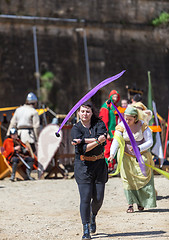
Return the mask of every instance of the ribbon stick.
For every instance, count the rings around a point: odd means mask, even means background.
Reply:
[[[125,127],[127,132],[130,139],[131,144],[133,148],[134,152],[139,164],[141,170],[144,176],[146,176],[145,165],[144,161],[143,160],[139,150],[137,146],[136,142],[130,129],[128,125],[122,115],[117,108],[113,103],[111,100],[107,100],[112,103],[112,104],[116,110],[123,123]]]
[[[123,73],[127,70],[123,70],[123,71],[116,75],[112,77],[108,78],[104,80],[91,90],[81,99],[75,104],[75,105],[69,112],[66,116],[62,123],[61,124],[61,125],[58,131],[55,133],[58,138],[60,136],[59,132],[71,116],[80,106],[94,95],[97,91],[111,82],[117,79],[123,75]]]

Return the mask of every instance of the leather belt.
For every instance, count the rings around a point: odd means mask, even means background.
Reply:
[[[104,158],[104,153],[100,153],[102,154],[95,156],[97,155],[91,156],[80,155],[80,159],[83,161],[96,161],[96,160]]]
[[[32,130],[34,128],[32,127],[20,127],[16,129],[20,130]]]

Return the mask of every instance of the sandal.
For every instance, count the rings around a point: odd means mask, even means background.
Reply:
[[[144,209],[144,207],[138,205],[138,209],[139,211],[143,211]]]
[[[134,210],[133,205],[129,205],[129,206],[126,212],[129,213],[134,213]]]

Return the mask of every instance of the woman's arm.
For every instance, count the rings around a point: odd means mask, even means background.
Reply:
[[[90,151],[91,150],[96,147],[97,147],[97,145],[104,143],[106,140],[107,130],[105,125],[103,121],[101,120],[99,120],[97,124],[97,133],[95,137],[97,138],[95,138],[85,139],[85,142],[88,143],[86,148],[86,152]]]
[[[153,139],[151,130],[148,128],[143,132],[143,135],[145,142],[139,145],[138,146],[140,150],[140,152],[142,152],[149,149],[153,144]]]
[[[85,143],[83,144],[87,143],[85,144],[92,143],[96,141],[96,139],[94,138],[85,138],[83,139],[73,139],[71,143],[73,144],[71,145],[76,145],[81,143]]]
[[[90,143],[87,144],[86,151],[87,152],[91,150],[100,144],[101,144],[106,141],[106,139],[105,135],[102,135],[98,137],[98,140],[95,139],[95,140]],[[86,139],[85,140],[86,142]]]
[[[110,150],[110,158],[109,156],[108,161],[112,161],[114,158],[119,147],[119,144],[117,140],[115,139],[117,138],[114,138],[111,145]],[[122,132],[121,132],[117,130],[115,132],[118,136],[119,134],[122,135]]]

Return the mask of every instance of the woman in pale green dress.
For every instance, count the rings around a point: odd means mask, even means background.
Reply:
[[[123,185],[126,198],[128,202],[128,207],[127,212],[130,213],[134,212],[133,204],[136,203],[139,211],[143,211],[145,207],[146,208],[152,208],[156,207],[156,195],[154,185],[154,181],[153,172],[151,168],[145,165],[146,172],[145,177],[142,173],[137,160],[134,152],[127,132],[122,121],[120,124],[116,126],[115,136],[111,146],[110,153],[109,161],[114,158],[117,151],[118,151],[117,157],[118,161],[118,165],[117,172],[119,168],[121,177],[123,181]],[[133,134],[135,140],[142,156],[144,162],[150,165],[154,165],[151,154],[149,149],[153,144],[153,140],[151,131],[145,123],[141,120],[139,120],[139,114],[136,108],[130,106],[125,110],[124,117]]]

